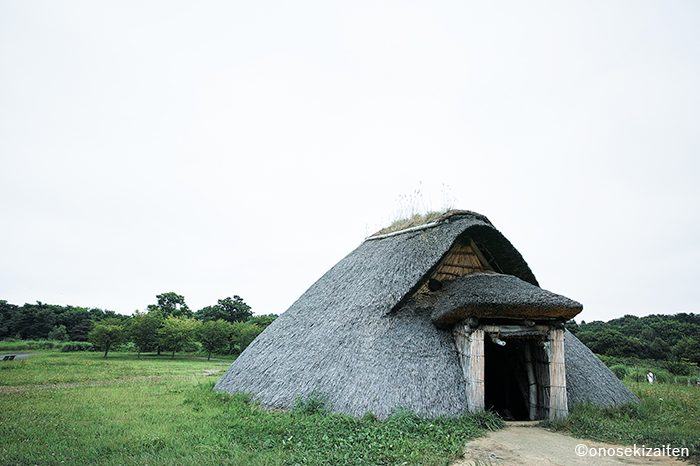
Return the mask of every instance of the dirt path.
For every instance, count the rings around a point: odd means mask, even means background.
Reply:
[[[514,423],[501,430],[467,443],[465,450],[464,457],[453,464],[453,466],[482,465],[559,465],[563,466],[574,465],[648,465],[652,464],[681,466],[687,464],[668,457],[660,458],[621,456],[614,457],[586,456],[576,456],[576,446],[582,444],[589,448],[615,448],[624,446],[596,442],[589,440],[576,438],[563,434],[554,432],[526,423]]]

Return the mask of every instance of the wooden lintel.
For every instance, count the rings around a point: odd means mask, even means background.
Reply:
[[[503,337],[541,336],[546,336],[550,330],[550,326],[536,325],[530,327],[513,325],[484,325],[480,327],[487,333],[498,333]]]

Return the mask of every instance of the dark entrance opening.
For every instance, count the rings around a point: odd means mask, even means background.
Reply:
[[[544,399],[547,395],[544,385],[548,379],[548,372],[545,365],[538,363],[538,358],[541,362],[544,355],[536,339],[512,338],[507,339],[505,345],[501,346],[493,342],[490,337],[486,337],[484,343],[484,384],[485,408],[493,410],[506,420],[518,420],[543,419],[546,415],[546,409],[547,403]]]

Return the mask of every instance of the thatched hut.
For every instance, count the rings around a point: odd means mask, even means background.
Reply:
[[[610,405],[638,401],[604,364],[572,334],[564,329],[564,322],[579,313],[583,307],[575,301],[540,288],[538,282],[519,252],[483,215],[468,211],[450,211],[428,224],[370,237],[317,281],[242,353],[214,388],[219,391],[248,393],[266,407],[289,408],[296,400],[315,394],[325,398],[331,410],[357,415],[371,412],[381,418],[402,407],[424,417],[452,416],[490,408],[511,419],[544,419],[565,416],[573,403],[582,402]]]

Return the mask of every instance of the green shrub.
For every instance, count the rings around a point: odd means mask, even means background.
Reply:
[[[488,431],[494,431],[505,427],[505,423],[503,419],[496,413],[492,411],[481,411],[471,415],[476,422],[479,427]]]
[[[686,361],[664,361],[663,364],[664,368],[670,372],[675,375],[688,376],[692,376],[698,374],[699,369],[697,365],[693,363]]]
[[[8,351],[31,350],[39,350],[54,349],[57,345],[61,346],[62,342],[56,342],[48,340],[8,340],[0,342],[0,350]]]
[[[375,422],[379,422],[377,416],[373,413],[368,411],[361,418],[363,422],[371,423]]]
[[[190,353],[197,353],[204,354],[204,350],[202,344],[197,341],[188,341],[183,347],[183,352]]]
[[[135,343],[131,341],[126,342],[122,343],[115,347],[113,351],[117,352],[130,353],[137,353],[138,349]]]
[[[229,346],[229,354],[239,354],[244,351],[247,347],[263,330],[258,325],[247,322],[235,322],[231,324],[231,334]]]
[[[657,383],[673,383],[675,378],[669,371],[665,370],[658,370],[656,371],[651,371],[654,373],[656,380]]]
[[[637,382],[647,382],[646,375],[650,370],[653,373],[656,379],[656,383],[673,383],[675,378],[669,371],[656,367],[657,368],[639,367],[628,368],[627,378],[628,377]]]
[[[386,420],[386,424],[390,425],[392,429],[397,429],[403,432],[409,433],[414,432],[421,422],[420,418],[412,411],[404,407],[399,407],[394,410]]]
[[[68,352],[89,351],[95,351],[94,347],[91,343],[87,342],[68,342],[61,346],[60,351],[63,352]]]
[[[328,402],[325,396],[316,392],[312,392],[305,398],[299,397],[295,400],[292,411],[293,413],[302,414],[315,414],[317,413],[324,414],[329,411],[327,406]]]
[[[48,334],[48,339],[52,340],[56,340],[65,341],[69,340],[69,336],[66,329],[65,325],[58,325],[53,327],[53,328]]]
[[[623,365],[619,364],[611,367],[610,366],[611,371],[615,374],[618,379],[622,380],[626,377],[627,373],[627,367]]]
[[[688,376],[695,377],[700,376],[700,370],[696,364],[685,360],[665,361],[627,357],[618,357],[602,355],[597,356],[611,369],[615,366],[624,366],[627,372],[626,377],[638,382],[642,382],[646,380],[646,373],[651,370],[657,377],[657,381],[665,383],[671,383],[677,379],[677,383],[684,383],[686,379],[672,376]]]

